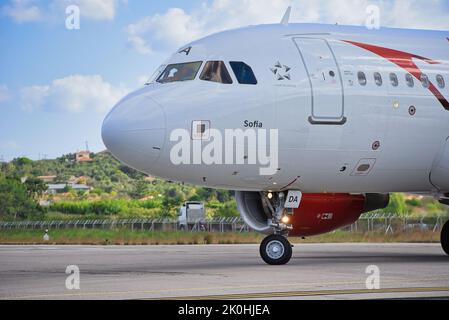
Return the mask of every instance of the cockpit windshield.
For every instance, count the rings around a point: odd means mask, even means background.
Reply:
[[[186,63],[174,64],[168,65],[165,69],[160,75],[156,81],[156,82],[161,83],[167,83],[183,81],[194,80],[203,62],[192,62],[190,63]]]

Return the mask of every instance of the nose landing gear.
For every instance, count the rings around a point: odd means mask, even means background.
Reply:
[[[293,211],[290,212],[285,209],[285,194],[281,192],[277,194],[262,194],[262,199],[263,205],[270,218],[270,224],[273,229],[273,234],[266,237],[262,242],[260,246],[260,254],[265,263],[271,265],[283,265],[288,263],[292,256],[292,246],[288,240],[288,234],[294,228],[289,223],[291,215]]]
[[[444,224],[441,234],[441,244],[443,249],[448,256],[449,254],[449,221]]]

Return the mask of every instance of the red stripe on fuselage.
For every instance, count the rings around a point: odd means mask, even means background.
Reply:
[[[417,79],[421,81],[423,73],[415,63],[412,59],[417,59],[425,62],[429,64],[440,64],[440,62],[420,56],[401,51],[367,44],[351,41],[342,40],[345,42],[356,46],[369,51],[386,59],[395,64],[406,71],[411,74]],[[449,111],[449,103],[447,100],[432,82],[430,80],[429,90],[439,101],[445,109]]]

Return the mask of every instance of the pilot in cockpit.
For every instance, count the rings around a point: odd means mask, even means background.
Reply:
[[[186,67],[182,67],[177,71],[175,73],[172,80],[171,81],[173,82],[178,81],[182,81],[186,79],[191,79],[194,75],[194,71],[190,68]]]

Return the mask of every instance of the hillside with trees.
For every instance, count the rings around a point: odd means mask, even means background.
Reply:
[[[1,201],[0,208],[0,219],[51,218],[75,218],[80,217],[87,218],[110,217],[125,218],[132,217],[165,218],[175,217],[181,204],[186,201],[202,201],[206,203],[208,216],[239,216],[233,196],[233,192],[203,188],[152,178],[120,163],[107,152],[96,153],[91,155],[92,161],[86,162],[76,162],[76,154],[69,154],[53,160],[45,160],[35,161],[25,158],[19,158],[7,163],[1,163],[0,186],[0,196],[8,200]],[[51,184],[64,184],[75,178],[80,183],[86,184],[92,189],[88,192],[80,192],[68,187],[55,195],[46,193],[47,185],[41,181],[39,177],[54,177]],[[48,204],[42,207],[37,205],[38,202]]]
[[[206,203],[208,217],[230,217],[239,216],[232,191],[215,190],[166,181],[149,177],[120,163],[108,151],[90,155],[91,159],[86,162],[76,162],[76,154],[65,155],[57,159],[35,161],[25,158],[19,158],[7,163],[0,163],[0,220],[36,219],[123,218],[139,217],[152,218],[174,218],[183,202],[188,201],[201,201]],[[449,212],[448,208],[431,198],[401,194],[392,194],[390,206],[382,211],[404,215],[433,215]],[[67,184],[70,180],[90,187],[88,192],[72,189],[69,185],[58,193],[47,193],[48,184]],[[43,179],[50,178],[51,182],[44,183]]]

